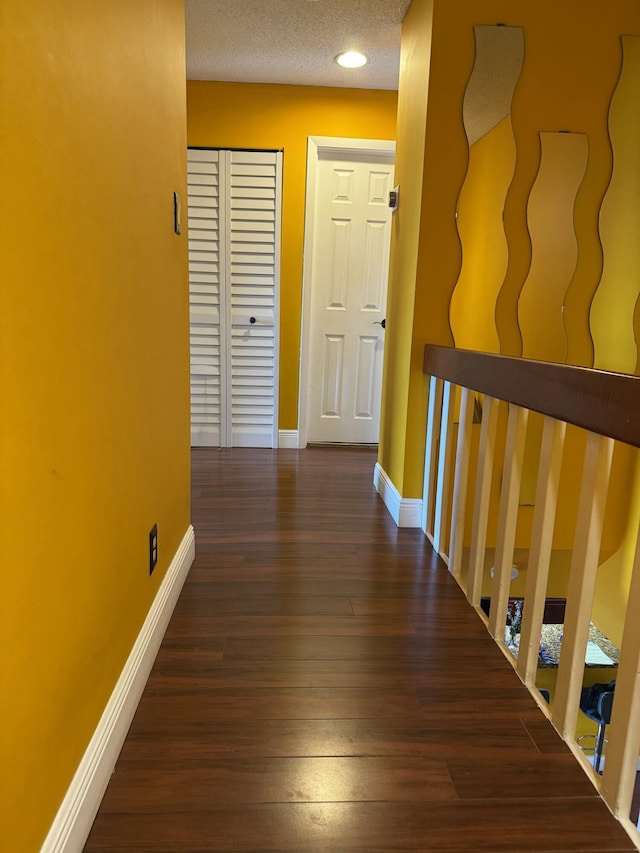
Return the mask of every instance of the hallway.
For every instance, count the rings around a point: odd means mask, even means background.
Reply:
[[[200,449],[193,450],[193,514],[197,554],[85,850],[184,853],[255,851],[302,853],[396,853],[400,851],[558,853],[635,849],[509,665],[420,531],[396,528],[372,485],[375,451],[346,448],[312,448],[302,451]]]

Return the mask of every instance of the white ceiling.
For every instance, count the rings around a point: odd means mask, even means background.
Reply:
[[[411,0],[186,0],[187,79],[271,83],[362,88],[397,89],[400,51],[401,24]],[[361,50],[371,59],[365,68],[350,70],[341,68],[334,61],[336,54],[351,49]]]

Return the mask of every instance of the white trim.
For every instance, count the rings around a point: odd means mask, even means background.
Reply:
[[[218,278],[220,313],[219,322],[220,384],[220,447],[232,447],[232,373],[232,305],[229,275],[231,248],[231,237],[230,216],[231,212],[230,193],[231,151],[220,149],[218,169],[218,219],[217,223],[218,233]]]
[[[309,136],[307,148],[307,170],[303,262],[303,276],[300,371],[298,413],[299,447],[304,448],[307,443],[307,419],[309,368],[310,353],[309,345],[311,305],[312,260],[315,214],[315,202],[317,179],[317,164],[321,152],[332,151],[338,156],[355,153],[382,154],[395,154],[396,141]]]
[[[398,527],[421,528],[423,499],[413,499],[403,498],[389,477],[379,463],[375,464],[373,484]]]
[[[276,449],[279,445],[279,431],[278,427],[279,415],[280,355],[280,318],[281,266],[282,238],[282,204],[283,182],[283,152],[279,150],[276,154],[276,188],[275,211],[274,256],[274,316],[273,389],[273,424],[272,447]]]
[[[297,449],[299,446],[298,430],[279,430],[278,447],[281,449]]]
[[[79,853],[84,846],[143,691],[177,599],[195,556],[194,530],[190,525],[165,575],[130,654],[43,844],[40,853]]]

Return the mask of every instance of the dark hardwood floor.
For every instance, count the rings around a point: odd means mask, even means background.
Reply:
[[[212,851],[287,851],[291,853],[397,853],[404,851],[576,853],[635,849],[502,655],[419,530],[397,529],[371,485],[376,454],[368,449],[317,448],[300,451],[196,449],[193,453],[193,517],[198,551],[85,850],[196,853]]]

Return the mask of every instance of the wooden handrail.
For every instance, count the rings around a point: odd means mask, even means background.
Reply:
[[[555,363],[538,361],[433,345],[425,345],[423,370],[427,374],[549,416],[640,448],[640,377],[631,375]]]

